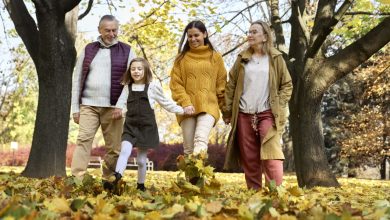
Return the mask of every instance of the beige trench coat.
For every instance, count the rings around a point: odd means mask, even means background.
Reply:
[[[274,159],[284,159],[281,144],[281,137],[288,115],[288,102],[291,96],[292,90],[292,81],[286,65],[281,53],[276,48],[271,48],[269,63],[269,75],[270,103],[271,109],[275,119],[275,126],[268,131],[262,143],[261,152],[261,160]],[[236,169],[240,166],[239,161],[239,147],[236,140],[237,119],[239,111],[239,103],[243,90],[244,74],[244,66],[251,58],[253,51],[249,48],[239,54],[234,65],[229,73],[229,80],[226,85],[225,94],[225,106],[223,114],[224,118],[231,118],[231,124],[232,128],[228,137],[227,150],[224,167],[226,169]]]

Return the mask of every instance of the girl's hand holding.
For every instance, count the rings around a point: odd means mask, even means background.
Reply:
[[[190,105],[192,106],[188,106],[184,107],[184,114],[187,115],[191,115],[195,113],[195,109],[194,106]]]

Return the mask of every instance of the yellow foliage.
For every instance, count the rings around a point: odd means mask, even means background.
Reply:
[[[202,219],[311,219],[388,219],[390,215],[390,182],[386,181],[339,178],[341,188],[331,188],[317,187],[310,189],[298,188],[295,176],[285,175],[283,185],[271,189],[265,188],[259,191],[247,190],[244,175],[240,173],[212,173],[214,178],[209,178],[211,187],[215,180],[220,185],[210,194],[204,192],[204,186],[192,185],[180,172],[148,171],[146,183],[148,191],[140,192],[135,189],[136,177],[136,171],[125,171],[123,180],[128,184],[121,196],[113,195],[102,190],[100,177],[89,177],[89,181],[83,181],[85,185],[77,185],[72,177],[61,178],[55,177],[44,179],[29,179],[12,172],[6,173],[4,166],[0,171],[0,219],[7,219],[57,219],[62,217],[78,219]],[[197,159],[191,162],[187,161],[184,167],[197,164]]]

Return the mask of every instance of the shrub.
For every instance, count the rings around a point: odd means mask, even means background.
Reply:
[[[176,163],[176,159],[178,156],[183,154],[183,148],[182,144],[168,144],[160,143],[159,147],[155,149],[150,149],[148,152],[148,159],[154,162],[154,169],[156,170],[177,171]],[[25,166],[27,162],[30,150],[31,149],[27,148],[21,148],[14,152],[0,152],[0,157],[3,159],[0,161],[0,165],[9,166],[15,165],[16,166]],[[224,145],[210,144],[208,150],[208,157],[207,164],[208,164],[215,168],[215,172],[223,172],[223,166],[226,152]],[[66,157],[66,166],[69,167],[71,166],[72,157],[76,146],[75,144],[70,144],[67,146]],[[103,158],[107,150],[102,146],[98,147],[92,148],[91,153],[92,156],[99,156]],[[133,147],[132,157],[136,157],[137,153],[137,149]],[[241,170],[235,170],[236,172]]]

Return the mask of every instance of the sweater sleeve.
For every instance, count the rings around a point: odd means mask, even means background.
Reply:
[[[82,72],[82,66],[85,55],[85,50],[86,49],[82,50],[77,60],[77,62],[73,73],[72,92],[72,97],[71,101],[72,113],[76,113],[80,112],[80,105],[79,100],[80,92],[80,87]]]
[[[218,100],[218,104],[221,111],[223,112],[223,110],[225,103],[224,97],[225,95],[225,90],[227,78],[227,74],[222,57],[218,52],[217,57],[217,63],[216,63],[218,68],[216,86],[216,93]]]
[[[182,107],[178,105],[173,101],[165,96],[162,87],[157,83],[151,83],[150,89],[151,91],[150,95],[152,99],[153,99],[160,104],[159,105],[169,112],[174,113],[181,115],[185,114],[184,113],[184,111]]]
[[[170,90],[171,88],[172,96],[173,100],[177,102],[180,106],[185,107],[193,105],[191,102],[189,95],[186,93],[185,86],[183,78],[183,74],[181,71],[179,66],[180,64],[175,62],[175,63],[172,70],[171,71]]]

